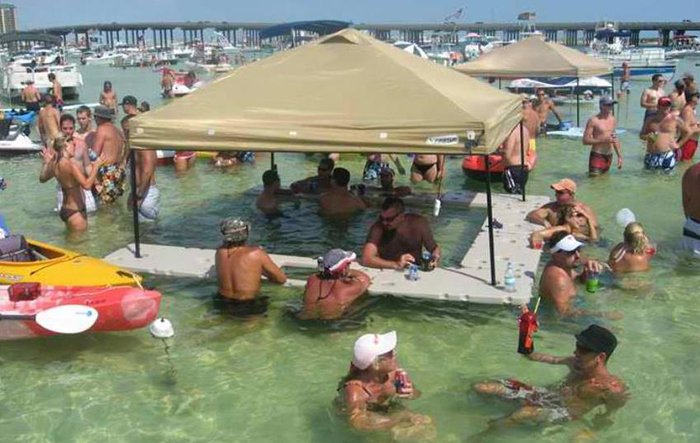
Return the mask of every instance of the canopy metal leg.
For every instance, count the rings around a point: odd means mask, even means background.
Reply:
[[[520,136],[520,143],[521,165],[523,177],[525,177],[525,171],[526,169],[525,164],[526,160],[525,159],[524,136],[524,131],[523,122],[522,119],[519,126]],[[525,180],[523,180],[522,187],[522,201],[526,201],[526,195],[525,184],[526,186]],[[528,150],[529,152],[529,145]]]
[[[131,166],[131,202],[133,218],[134,237],[135,247],[135,258],[141,258],[140,247],[140,237],[138,213],[138,202],[136,178],[135,151],[132,149],[129,154]]]
[[[493,222],[492,203],[491,186],[490,167],[489,156],[485,154],[484,159],[485,159],[487,183],[487,213],[489,237],[490,272],[491,274],[491,285],[496,287],[496,279],[495,258],[494,243]]]
[[[273,152],[271,152],[271,156],[270,159],[271,163],[270,165],[270,169],[274,171],[276,170],[275,157],[275,153]]]
[[[577,127],[580,127],[580,88],[579,79],[577,76],[576,83],[576,100],[577,120]]]

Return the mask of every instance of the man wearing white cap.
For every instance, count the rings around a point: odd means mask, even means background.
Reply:
[[[395,330],[384,334],[364,334],[355,343],[349,372],[340,384],[339,390],[343,390],[340,399],[349,415],[350,424],[360,430],[397,430],[397,428],[414,429],[403,434],[414,434],[422,431],[424,438],[426,433],[434,430],[430,425],[432,421],[429,417],[410,412],[404,408],[393,412],[388,406],[397,398],[413,399],[420,396],[405,372],[398,367],[395,354],[397,336]]]
[[[323,257],[319,259],[319,271],[308,278],[305,290],[303,310],[300,317],[304,319],[319,319],[330,320],[340,318],[349,306],[364,294],[370,284],[370,277],[363,272],[355,269],[350,269],[351,263],[356,260],[356,254],[338,249],[332,249]]]
[[[539,293],[544,300],[552,303],[559,314],[565,316],[598,315],[610,318],[619,318],[619,314],[595,313],[573,307],[577,292],[575,284],[576,279],[583,279],[592,274],[599,274],[603,268],[600,262],[593,260],[582,260],[579,249],[584,245],[572,235],[562,232],[558,232],[551,237],[548,243],[552,255],[550,261],[546,264],[540,280]],[[575,269],[581,264],[584,272],[579,272]]]

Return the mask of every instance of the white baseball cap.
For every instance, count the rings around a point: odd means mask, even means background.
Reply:
[[[355,342],[352,362],[354,366],[361,370],[368,368],[378,356],[385,354],[395,349],[397,342],[397,335],[395,330],[384,334],[366,334],[362,336]]]
[[[559,251],[571,252],[576,250],[585,244],[577,240],[574,236],[570,234],[564,237],[551,248],[551,253],[561,252]]]

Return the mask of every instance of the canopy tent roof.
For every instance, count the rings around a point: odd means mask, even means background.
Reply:
[[[302,21],[287,23],[276,25],[263,29],[260,33],[260,38],[264,39],[281,36],[291,35],[294,30],[300,30],[313,32],[322,36],[336,32],[343,29],[347,28],[352,24],[349,22],[330,20],[316,20],[312,21]]]
[[[611,64],[587,55],[577,50],[552,42],[546,42],[542,37],[534,36],[510,45],[496,49],[474,60],[455,67],[458,71],[473,76],[504,78],[535,77],[559,77],[563,76],[582,77],[589,77],[606,74],[612,71]]]
[[[425,60],[372,38],[354,29],[346,29],[294,49],[278,53],[263,60],[242,67],[185,97],[130,121],[131,145],[137,149],[159,149],[229,151],[363,152],[483,154],[492,152],[499,146],[521,119],[521,104],[518,96],[498,90],[450,69]]]

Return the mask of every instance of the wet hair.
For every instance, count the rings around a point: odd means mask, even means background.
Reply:
[[[557,225],[563,225],[566,223],[566,219],[567,215],[571,213],[573,211],[575,211],[575,206],[572,204],[563,204],[561,205],[560,205],[557,211]]]
[[[335,167],[335,163],[332,159],[328,158],[323,158],[319,163],[318,167],[321,169],[332,171]]]
[[[51,81],[55,80],[56,77],[54,73],[49,73],[48,76],[49,81]]]
[[[404,211],[405,207],[403,200],[400,198],[392,196],[386,198],[382,204],[382,211],[385,211],[391,208],[395,207],[399,209],[401,213],[402,212]]]
[[[663,77],[662,74],[658,73],[654,74],[651,76],[652,82],[656,82],[658,79]]]
[[[46,104],[53,104],[54,102],[54,98],[52,94],[44,94],[42,97],[42,101]]]
[[[335,168],[332,174],[332,178],[336,185],[341,186],[347,186],[350,180],[350,173],[347,169],[343,168]]]
[[[674,87],[677,89],[684,90],[685,88],[685,84],[682,79],[681,81],[680,79],[678,80],[676,80],[675,84],[674,82]]]
[[[627,246],[631,247],[634,254],[640,254],[644,253],[647,245],[647,239],[643,227],[640,223],[636,222],[632,222],[627,225],[624,231],[624,242]]]
[[[141,113],[150,111],[150,106],[149,102],[145,101],[143,101],[141,102],[140,111],[143,112]]]
[[[90,118],[92,115],[92,110],[87,106],[83,105],[79,107],[78,107],[76,111],[76,115],[80,114],[81,113],[87,113]]]
[[[59,153],[65,152],[64,151],[67,145],[67,141],[65,137],[61,136],[55,138],[52,145],[53,149]]]
[[[690,91],[686,90],[685,93],[685,97],[686,103],[691,102],[694,97],[700,97],[700,92],[696,91]]]
[[[71,121],[75,126],[76,121],[74,117],[72,115],[68,114],[64,114],[62,115],[61,115],[59,123],[62,125],[64,121]]]
[[[111,88],[112,88],[112,84],[111,81],[105,81],[103,85],[103,89],[109,86]]]
[[[276,170],[268,170],[263,173],[262,180],[265,187],[273,185],[275,183],[280,181],[280,178]]]

